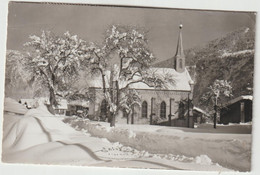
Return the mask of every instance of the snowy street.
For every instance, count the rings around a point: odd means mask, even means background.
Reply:
[[[223,134],[216,134],[214,139],[212,134],[185,132],[179,129],[157,126],[152,126],[144,128],[140,125],[133,126],[129,125],[127,129],[125,125],[119,125],[114,128],[105,127],[106,123],[101,124],[87,120],[72,118],[55,117],[48,112],[45,106],[41,105],[36,109],[26,111],[23,106],[10,99],[5,101],[4,125],[3,140],[3,162],[14,163],[28,163],[49,164],[95,166],[118,167],[143,168],[170,169],[201,170],[212,171],[227,171],[234,170],[235,166],[229,165],[236,159],[243,159],[239,163],[244,165],[243,170],[247,169],[247,164],[250,160],[250,148],[251,136],[248,134],[226,134],[222,141],[218,140]],[[230,162],[227,168],[215,160],[220,160],[216,155],[221,151],[225,151],[231,158],[225,162]],[[228,147],[233,146],[233,157],[228,149],[224,147],[224,145]],[[201,144],[201,146],[194,147],[194,144]],[[71,126],[61,121],[67,121]],[[15,111],[11,112],[13,107],[15,106]],[[184,142],[188,147],[183,147]],[[199,148],[203,147],[204,153]],[[249,160],[244,158],[249,155]],[[205,143],[209,143],[207,148]],[[212,139],[212,143],[208,142]],[[222,149],[216,150],[218,148]]]

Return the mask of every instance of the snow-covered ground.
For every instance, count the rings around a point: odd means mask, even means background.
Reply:
[[[68,123],[73,127],[79,130],[85,130],[93,136],[107,139],[112,142],[119,142],[124,145],[134,148],[141,151],[144,150],[154,155],[158,154],[168,159],[179,157],[184,157],[185,160],[189,159],[198,162],[202,156],[204,161],[209,163],[213,162],[225,167],[235,170],[244,171],[249,171],[251,162],[251,133],[251,125],[242,125],[234,124],[230,126],[218,125],[217,129],[213,129],[213,126],[209,124],[204,124],[195,129],[148,125],[133,125],[119,124],[114,128],[110,128],[108,123],[102,122],[96,122],[74,118],[68,118],[63,121]]]
[[[3,162],[16,163],[55,164],[76,165],[97,166],[120,167],[143,168],[170,169],[200,170],[213,171],[228,171],[235,170],[246,171],[250,169],[251,141],[251,134],[232,134],[197,132],[193,132],[187,128],[176,128],[159,126],[129,125],[120,124],[114,128],[110,128],[107,123],[99,123],[75,118],[66,118],[56,117],[50,114],[44,105],[40,103],[38,109],[24,110],[23,106],[10,99],[5,101],[5,110],[4,114],[3,143],[2,145],[3,149],[2,158]],[[67,124],[61,121],[64,120]]]

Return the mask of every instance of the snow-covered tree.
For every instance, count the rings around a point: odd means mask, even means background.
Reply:
[[[102,82],[104,97],[108,103],[109,109],[109,115],[111,115],[111,126],[115,126],[115,117],[119,110],[123,108],[127,110],[129,109],[126,104],[126,100],[124,99],[128,93],[131,86],[133,84],[142,82],[151,87],[158,88],[166,88],[166,82],[170,82],[174,83],[173,77],[166,75],[164,76],[160,74],[155,70],[150,68],[152,63],[155,59],[148,47],[146,33],[133,27],[127,26],[112,26],[106,33],[104,44],[100,46],[94,43],[89,46],[88,51],[91,54],[85,59],[88,65],[91,70],[92,74],[96,74],[102,77]],[[113,59],[118,59],[119,65],[115,64],[114,65],[108,64]]]
[[[212,85],[207,88],[210,90],[203,95],[202,100],[214,105],[214,112],[215,110],[214,119],[214,128],[216,128],[216,122],[218,114],[218,110],[221,105],[226,101],[226,98],[232,97],[232,89],[231,82],[229,82],[226,80],[220,80],[216,79]]]
[[[25,61],[26,61],[24,52],[19,51],[15,50],[7,50],[6,54],[6,58],[5,79],[5,95],[16,99],[32,97],[34,89],[31,86],[29,73],[24,68]]]
[[[24,55],[24,54],[18,51],[14,50],[8,50],[6,56],[6,71],[5,82],[7,86],[12,87],[17,87],[19,84],[27,82],[29,78],[27,73],[23,66],[25,62]]]
[[[26,68],[30,73],[31,79],[36,83],[41,84],[39,88],[46,88],[49,93],[49,98],[51,106],[58,106],[57,96],[64,98],[72,93],[72,88],[75,83],[78,79],[78,75],[80,68],[80,62],[82,58],[86,56],[84,51],[86,50],[87,44],[84,40],[80,39],[75,35],[71,35],[68,31],[62,36],[57,36],[52,33],[48,31],[43,31],[40,36],[30,36],[30,41],[24,44],[29,48],[27,57]]]
[[[134,89],[127,89],[123,94],[121,99],[120,100],[119,105],[122,110],[126,115],[127,119],[127,124],[129,124],[129,115],[134,112],[134,107],[139,106],[137,107],[141,107],[141,98],[138,92]]]

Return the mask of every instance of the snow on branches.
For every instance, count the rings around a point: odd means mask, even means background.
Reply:
[[[216,79],[212,85],[208,87],[209,91],[203,95],[202,100],[206,101],[210,100],[215,104],[213,105],[218,105],[222,102],[223,98],[228,97],[232,97],[232,89],[231,82],[230,82],[226,80],[220,80]]]
[[[65,97],[71,93],[71,86],[75,83],[80,68],[80,64],[81,60],[85,57],[86,42],[80,39],[75,35],[71,35],[68,31],[62,36],[56,36],[52,33],[48,31],[42,31],[42,33],[39,37],[34,35],[29,37],[30,41],[24,44],[31,49],[28,57],[28,61],[27,68],[31,71],[33,76],[35,76],[34,79],[40,81],[46,85],[49,91],[50,95],[50,103],[56,107],[57,103],[56,96]]]
[[[174,83],[174,80],[172,76],[168,75],[163,76],[154,70],[151,69],[151,64],[155,59],[148,47],[146,33],[140,29],[128,26],[115,26],[115,25],[107,30],[103,45],[99,45],[92,42],[88,48],[90,56],[85,58],[85,63],[92,73],[102,77],[103,93],[105,98],[109,105],[109,109],[113,117],[117,113],[119,109],[129,112],[133,104],[138,104],[140,99],[137,94],[130,90],[131,86],[130,85],[141,82],[151,87],[158,88],[166,88],[166,82]],[[119,65],[115,64],[113,66],[110,62],[116,59],[118,59]],[[128,95],[133,95],[137,98],[132,98]],[[107,73],[111,73],[108,77]],[[116,88],[114,85],[116,82]],[[117,96],[117,98],[113,97]]]
[[[112,26],[107,32],[107,36],[105,40],[105,47],[109,49],[111,53],[113,51],[117,53],[120,60],[120,77],[118,78],[126,79],[124,80],[130,79],[136,74],[141,72],[146,69],[150,67],[151,64],[154,60],[155,59],[153,55],[149,49],[148,50],[147,39],[145,33],[145,32],[136,29],[132,27],[126,26]]]
[[[17,86],[21,83],[25,83],[30,80],[30,77],[29,72],[26,71],[23,66],[25,63],[26,62],[24,54],[18,51],[13,50],[9,50],[8,52],[7,50],[6,61],[6,83],[12,87],[16,87]]]

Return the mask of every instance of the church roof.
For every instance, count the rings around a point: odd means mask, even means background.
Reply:
[[[180,28],[178,41],[177,44],[177,48],[175,56],[169,59],[159,63],[155,64],[154,67],[153,67],[149,69],[150,73],[154,73],[158,77],[164,80],[165,76],[171,76],[174,80],[174,84],[170,82],[165,83],[165,88],[161,88],[161,90],[168,90],[187,91],[191,91],[191,84],[194,84],[187,69],[185,67],[185,62],[183,67],[181,68],[176,67],[175,62],[177,57],[185,58],[183,49],[182,40],[182,35],[181,30],[183,26],[180,24],[179,28]],[[152,87],[151,87],[144,83],[140,82],[129,85],[131,86],[130,87],[130,88],[137,89],[149,90],[153,90],[156,88]],[[90,87],[94,87],[101,88],[103,87],[102,82],[101,76],[100,76],[98,77],[97,77],[91,82]],[[109,87],[109,84],[108,84],[110,76],[110,71],[106,71],[105,75],[106,83],[107,81],[106,87]],[[121,87],[125,87],[128,83],[129,82],[123,81],[118,81],[119,88]],[[138,78],[139,77],[134,77],[134,80]]]
[[[169,82],[166,83],[166,88],[162,89],[165,90],[172,90],[185,91],[189,91],[191,90],[190,83],[194,83],[193,82],[187,70],[185,68],[185,71],[181,73],[177,72],[175,69],[171,68],[150,68],[155,71],[163,77],[164,75],[168,75],[172,76],[175,82],[174,84]],[[154,89],[154,87],[150,87],[144,83],[136,83],[132,85],[131,88],[140,89]]]
[[[193,82],[187,69],[185,69],[185,71],[181,73],[177,72],[175,69],[171,68],[150,68],[152,72],[156,72],[155,73],[163,78],[164,75],[172,76],[175,82],[174,84],[169,82],[166,83],[166,88],[160,89],[161,90],[171,90],[186,91],[190,91],[191,89],[190,84],[193,84]],[[96,76],[98,77],[93,77],[93,79],[88,83],[90,83],[90,87],[103,88],[101,76]],[[130,84],[130,88],[137,89],[150,90],[152,90],[156,89],[154,87],[150,87],[144,83],[140,82],[139,82],[131,85]],[[108,85],[110,75],[110,71],[106,71],[106,77],[105,75],[106,83],[106,87],[109,87],[109,83]],[[123,87],[128,83],[126,82],[120,81],[119,83],[119,87]]]
[[[153,66],[159,68],[172,68],[176,65],[174,65],[174,60],[173,62],[174,58],[173,56],[172,58],[170,58],[166,60],[155,63]]]

